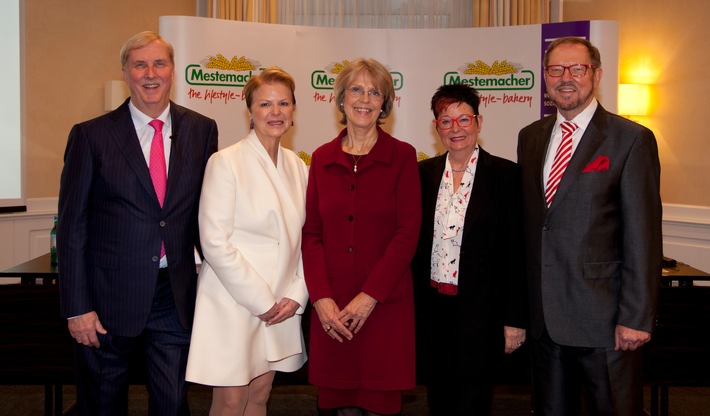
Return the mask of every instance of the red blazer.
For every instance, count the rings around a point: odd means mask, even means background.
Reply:
[[[395,139],[379,128],[378,140],[368,155],[364,156],[358,165],[358,172],[354,174],[349,156],[342,151],[341,142],[345,129],[332,141],[320,147],[313,153],[306,198],[306,220],[303,230],[303,259],[306,283],[312,303],[324,297],[333,298],[342,309],[362,290],[379,301],[362,330],[350,341],[339,343],[324,334],[316,313],[312,313],[309,376],[312,384],[336,388],[384,390],[403,390],[415,387],[413,292],[410,262],[416,248],[421,220],[421,194],[415,150],[411,145]]]

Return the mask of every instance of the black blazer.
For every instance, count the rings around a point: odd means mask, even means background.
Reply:
[[[63,317],[77,316],[95,310],[104,327],[115,335],[134,336],[141,332],[150,311],[157,280],[161,241],[164,241],[174,298],[182,325],[189,330],[193,319],[196,290],[196,273],[193,247],[199,247],[197,216],[202,179],[208,158],[217,150],[217,126],[215,121],[171,102],[172,138],[167,189],[163,207],[159,205],[128,107],[129,100],[110,113],[76,125],[72,128],[65,151],[59,198],[58,252],[61,311]]]
[[[424,367],[441,366],[441,362],[432,362],[432,357],[447,351],[445,359],[461,374],[469,373],[482,364],[495,362],[492,355],[503,354],[504,346],[503,325],[525,328],[527,308],[523,268],[521,196],[519,170],[513,162],[491,155],[481,148],[471,196],[465,218],[460,255],[458,296],[441,295],[430,286],[431,256],[436,201],[441,180],[445,168],[446,154],[419,162],[419,169],[422,188],[422,225],[417,251],[413,261],[419,365]]]

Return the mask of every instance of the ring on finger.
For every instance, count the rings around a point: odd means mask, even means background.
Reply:
[[[329,332],[330,332],[332,328],[331,326],[328,326],[324,327],[324,332],[328,333]]]

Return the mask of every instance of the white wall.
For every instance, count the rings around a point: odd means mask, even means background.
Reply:
[[[45,198],[41,199],[28,200],[28,212],[12,214],[0,214],[0,271],[50,252],[50,231],[53,226],[53,220],[57,210],[57,198]]]

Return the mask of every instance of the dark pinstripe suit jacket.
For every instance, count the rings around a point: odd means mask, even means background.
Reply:
[[[207,160],[217,148],[217,126],[215,121],[171,102],[172,140],[166,196],[162,210],[159,205],[131,117],[127,101],[115,110],[103,116],[75,125],[71,131],[65,151],[59,198],[58,252],[60,259],[59,280],[62,317],[69,317],[96,311],[104,327],[115,335],[134,336],[142,331],[151,308],[158,272],[161,241],[164,241],[173,292],[182,325],[189,330],[191,326],[195,303],[196,281],[193,246],[199,246],[197,216],[201,185]]]

